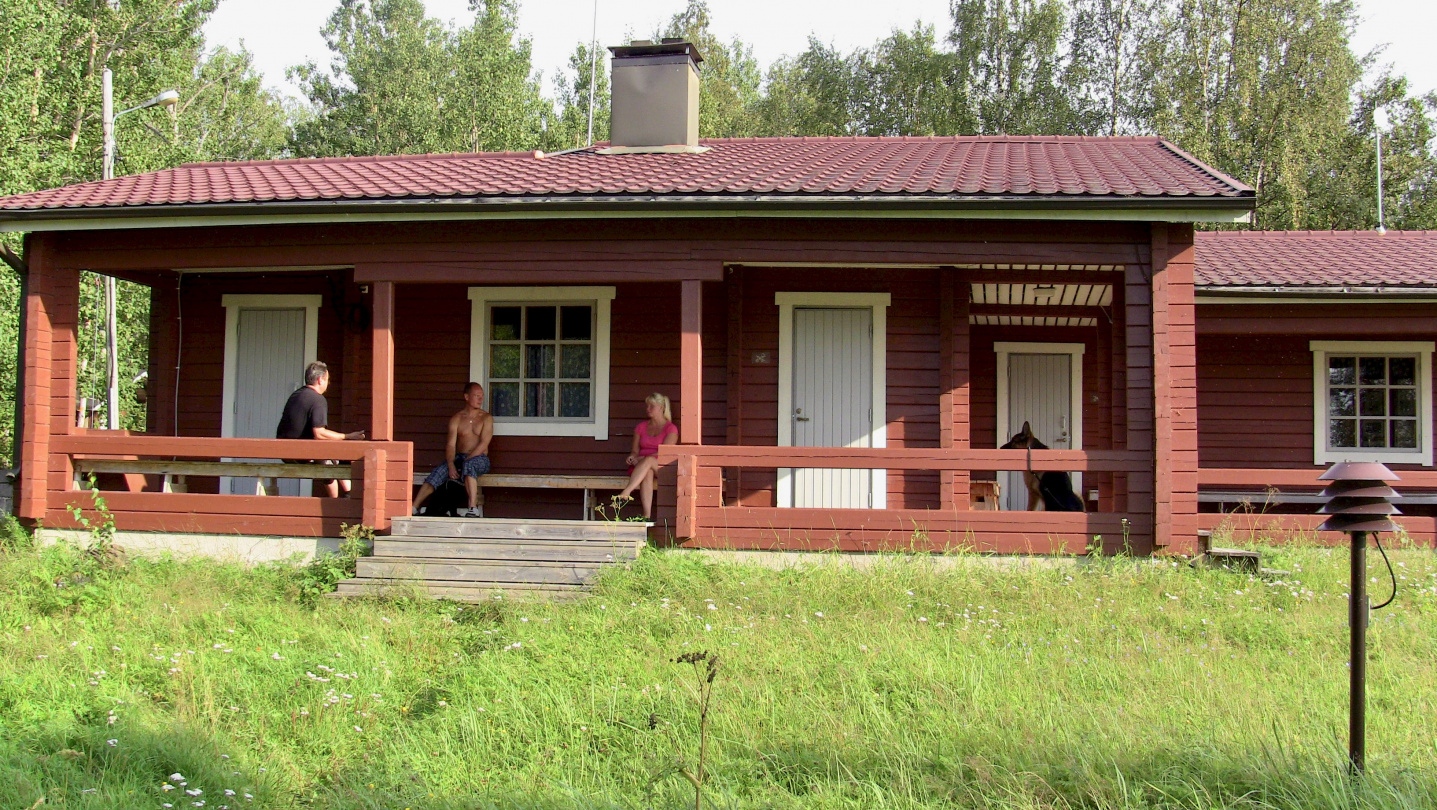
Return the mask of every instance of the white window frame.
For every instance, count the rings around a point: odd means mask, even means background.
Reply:
[[[886,312],[891,303],[891,293],[795,292],[775,292],[775,303],[779,306],[778,401],[777,446],[792,446],[793,312],[795,308],[871,308],[872,344],[871,362],[873,415],[869,439],[871,448],[886,448]],[[887,509],[885,469],[876,469],[872,471],[870,503],[873,509]],[[790,508],[793,502],[792,468],[779,468],[777,484],[777,505],[782,508]]]
[[[469,287],[468,296],[472,303],[471,327],[470,378],[487,386],[487,350],[489,330],[488,317],[491,305],[512,303],[518,305],[573,302],[594,304],[595,310],[593,350],[594,363],[592,420],[560,422],[521,417],[495,418],[494,434],[501,436],[592,436],[596,441],[609,439],[611,323],[611,305],[617,291],[614,286],[587,286],[582,287]]]
[[[1340,461],[1372,461],[1386,463],[1433,465],[1432,363],[1434,341],[1328,341],[1312,340],[1309,345],[1313,355],[1313,418],[1314,464],[1323,466]],[[1417,379],[1418,401],[1417,409],[1418,447],[1414,450],[1359,448],[1328,449],[1328,433],[1327,412],[1328,405],[1329,355],[1387,356],[1400,355],[1416,355],[1418,359]]]

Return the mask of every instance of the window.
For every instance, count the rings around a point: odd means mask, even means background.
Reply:
[[[1355,342],[1311,341],[1314,358],[1314,427],[1315,463],[1322,464],[1345,460],[1432,464],[1430,360],[1433,346],[1431,342]]]
[[[597,440],[608,438],[609,316],[614,287],[522,287],[496,288],[474,287],[468,292],[474,308],[471,338],[471,377],[486,385],[488,409],[494,414],[496,435],[594,436]]]

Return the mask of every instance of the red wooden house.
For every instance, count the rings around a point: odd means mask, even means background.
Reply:
[[[0,199],[0,229],[27,232],[20,517],[69,526],[78,470],[129,472],[105,484],[119,530],[334,536],[341,521],[379,526],[407,512],[415,475],[441,460],[444,425],[468,379],[485,383],[496,422],[495,472],[555,475],[617,474],[649,391],[673,397],[682,445],[669,449],[659,517],[667,532],[685,544],[731,548],[948,549],[1062,553],[1125,542],[1136,552],[1192,549],[1200,521],[1192,223],[1245,221],[1255,203],[1253,191],[1157,138],[1003,137],[696,140],[696,88],[652,100],[625,71],[660,70],[696,82],[695,53],[685,44],[616,49],[614,143],[565,152],[407,156],[196,165]],[[152,288],[148,430],[131,436],[75,427],[77,272],[109,273]],[[369,429],[369,441],[315,444],[266,439],[306,360],[329,362],[332,422]],[[353,501],[259,494],[231,459],[315,459],[346,461],[358,495]],[[488,487],[489,516],[575,516],[575,492]],[[1069,470],[1088,513],[1028,512],[1021,471]],[[996,450],[1026,420],[1050,451]],[[172,491],[159,472],[187,459],[188,492]],[[973,499],[1003,485],[1002,510]]]
[[[1437,232],[1198,232],[1196,241],[1198,426],[1200,525],[1210,529],[1225,527],[1243,535],[1274,530],[1311,531],[1322,519],[1314,514],[1322,500],[1314,476],[1337,460],[1369,460],[1387,463],[1400,477],[1402,524],[1409,534],[1429,544],[1436,538],[1433,457],[1432,353],[1437,330]]]

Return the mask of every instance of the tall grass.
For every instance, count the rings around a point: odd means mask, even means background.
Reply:
[[[710,719],[704,804],[716,807],[831,808],[1437,808],[1437,562],[1427,550],[1394,553],[1402,589],[1393,607],[1375,614],[1369,638],[1368,776],[1357,790],[1346,781],[1346,554],[1313,548],[1272,549],[1270,564],[1292,570],[1282,581],[1133,560],[1056,568],[999,568],[961,557],[950,569],[903,557],[861,571],[835,564],[783,570],[713,564],[683,552],[647,553],[628,570],[614,570],[589,599],[567,605],[497,599],[474,607],[420,600],[298,602],[297,573],[199,562],[113,562],[60,548],[0,555],[0,807],[136,808],[263,808],[692,807],[694,787],[681,776],[697,751],[697,711],[679,655],[707,649],[723,657]]]

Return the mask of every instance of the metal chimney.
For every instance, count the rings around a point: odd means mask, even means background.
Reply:
[[[699,66],[702,58],[694,44],[678,39],[666,39],[657,44],[644,40],[637,40],[628,45],[612,47],[611,111],[610,120],[611,146],[605,153],[647,152],[694,152],[706,150],[698,146]]]

